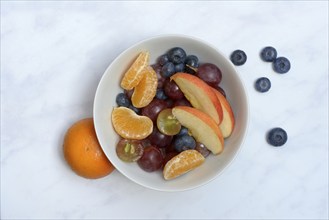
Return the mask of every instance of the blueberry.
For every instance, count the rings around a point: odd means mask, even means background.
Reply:
[[[120,106],[129,107],[131,104],[131,102],[125,93],[119,93],[116,97],[116,102],[118,106]]]
[[[185,68],[185,64],[183,63],[179,63],[181,64],[176,64],[175,67],[175,72],[184,72]]]
[[[186,57],[185,64],[190,66],[196,68],[199,66],[199,60],[197,56],[193,55],[189,55]]]
[[[237,66],[243,65],[246,62],[247,58],[247,57],[244,51],[240,50],[236,50],[231,54],[230,58],[233,64]]]
[[[258,78],[255,83],[255,89],[260,92],[263,93],[268,91],[271,87],[271,82],[268,78],[264,77],[260,77],[262,78]]]
[[[176,136],[176,137],[174,141],[174,147],[176,151],[181,152],[185,150],[191,149],[195,149],[196,145],[196,140],[195,142],[194,138],[189,135],[185,134],[186,135]]]
[[[278,127],[270,130],[267,135],[267,140],[269,144],[274,146],[277,147],[284,145],[287,141],[288,137],[286,131],[281,128],[279,128]]]
[[[186,57],[186,53],[182,48],[178,47],[173,47],[175,48],[170,49],[167,54],[168,54],[169,60],[170,61],[174,63],[175,64],[184,63]]]
[[[189,73],[195,73],[197,68],[199,67],[199,60],[197,56],[193,55],[188,55],[190,56],[187,56],[185,61],[186,67],[186,71]]]
[[[274,71],[281,74],[286,73],[290,70],[291,65],[289,60],[287,58],[283,57],[278,57],[278,59],[277,57],[273,63],[273,67]]]
[[[182,126],[180,132],[176,135],[178,136],[187,135],[188,133],[188,129],[186,127]]]
[[[276,49],[270,46],[263,48],[263,50],[261,52],[261,57],[263,61],[268,62],[273,62],[276,58],[277,57],[277,53]]]
[[[131,105],[128,106],[128,108],[132,109],[136,114],[140,114],[141,110],[142,109],[137,108],[131,104]]]
[[[165,93],[163,89],[157,89],[156,94],[156,98],[159,99],[164,100],[168,98]]]
[[[166,78],[167,78],[171,76],[175,73],[175,66],[172,62],[168,62],[162,67],[161,72],[162,76]]]
[[[158,59],[158,64],[160,64],[162,66],[169,61],[169,58],[167,54],[163,54],[165,55],[161,55]]]

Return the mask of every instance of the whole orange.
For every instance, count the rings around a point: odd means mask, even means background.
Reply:
[[[65,159],[74,172],[83,177],[91,179],[101,178],[109,174],[114,170],[114,166],[110,162],[104,153],[98,141],[94,127],[93,118],[86,118],[76,122],[68,129],[64,138],[63,150]]]

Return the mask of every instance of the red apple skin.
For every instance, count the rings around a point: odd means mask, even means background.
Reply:
[[[173,114],[175,115],[176,110],[177,111],[182,111],[187,113],[186,115],[190,114],[192,117],[196,117],[200,120],[211,129],[212,133],[217,137],[219,141],[218,145],[215,150],[210,148],[204,143],[209,150],[214,154],[219,154],[223,151],[224,147],[224,140],[223,136],[219,127],[213,119],[207,114],[199,110],[192,107],[184,106],[177,106],[173,108]],[[204,139],[208,139],[211,134],[207,133],[203,136]],[[193,128],[189,127],[187,127],[188,129],[192,131],[192,137],[193,135]],[[200,140],[196,140],[202,143],[204,141]],[[199,124],[198,124],[195,126],[204,126]],[[198,139],[198,138],[194,136],[194,138]],[[187,126],[185,125],[183,124],[183,126]]]
[[[171,81],[173,79],[183,92],[185,96],[190,102],[192,106],[204,112],[212,117],[218,125],[222,122],[223,118],[223,111],[220,103],[211,86],[210,86],[202,80],[199,78],[193,75],[185,73],[180,72],[175,74],[171,77]],[[205,100],[199,100],[201,99],[205,99],[206,98],[210,99],[209,100],[209,104],[205,106],[200,106],[200,104]],[[186,87],[187,83],[184,82],[187,82],[193,86],[193,90],[187,91],[185,87]],[[194,92],[198,94],[203,94],[202,97],[196,98],[195,95],[191,94],[191,92],[193,93]],[[214,110],[215,111],[211,111],[210,109]]]
[[[235,119],[233,111],[230,104],[226,98],[217,90],[213,88],[213,90],[221,104],[223,111],[223,119],[220,125],[219,126],[222,132],[224,138],[225,138],[229,137],[232,133],[234,129],[235,125]]]

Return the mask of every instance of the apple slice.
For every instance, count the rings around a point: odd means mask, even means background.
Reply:
[[[225,138],[229,137],[232,133],[235,125],[235,119],[234,114],[231,107],[229,102],[227,100],[220,92],[213,88],[212,88],[221,104],[221,105],[223,112],[223,119],[219,126],[223,135],[224,139]]]
[[[219,101],[212,89],[209,85],[199,78],[193,75],[185,73],[175,73],[171,78],[178,86],[184,94],[191,104],[194,107],[209,115],[218,125],[221,123],[223,116],[223,112]]]
[[[224,144],[224,140],[221,131],[219,127],[216,123],[210,116],[203,112],[195,108],[184,106],[177,106],[172,109],[172,113],[183,126],[187,127],[189,131],[196,140],[197,141],[204,144],[207,148],[209,150],[214,154],[220,154],[223,150]]]

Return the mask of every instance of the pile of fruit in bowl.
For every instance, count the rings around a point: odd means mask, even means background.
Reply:
[[[116,106],[111,113],[111,121],[114,129],[120,138],[116,145],[116,153],[119,158],[126,163],[136,162],[141,169],[147,172],[162,172],[164,180],[170,180],[176,178],[202,165],[208,156],[220,156],[224,149],[225,139],[229,139],[235,127],[235,117],[231,106],[221,85],[222,75],[220,68],[212,63],[200,62],[197,54],[187,54],[183,48],[179,47],[169,48],[157,59],[156,63],[150,64],[150,53],[142,50],[122,77],[120,84],[122,91],[116,95]]]
[[[100,145],[106,156],[119,173],[136,183],[149,189],[170,192],[190,190],[206,184],[218,177],[236,158],[243,145],[247,132],[249,117],[248,97],[243,83],[237,70],[227,56],[208,43],[193,37],[182,35],[161,35],[140,41],[126,49],[115,58],[107,68],[101,78],[95,94],[93,110],[93,116],[96,134]],[[215,77],[215,82],[210,83],[202,77],[202,69],[214,69],[214,65],[222,72]],[[174,61],[169,55],[169,51],[177,46],[185,51],[185,61]],[[219,101],[218,94],[222,95],[227,103]],[[223,144],[213,146],[206,141]],[[125,78],[129,88],[125,88]],[[164,124],[165,129],[160,128]]]

